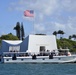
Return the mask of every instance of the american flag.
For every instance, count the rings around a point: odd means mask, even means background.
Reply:
[[[32,10],[25,10],[24,12],[24,16],[29,17],[34,17],[34,11]]]

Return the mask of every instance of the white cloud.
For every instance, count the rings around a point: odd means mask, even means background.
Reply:
[[[56,12],[61,11],[64,9],[66,9],[66,11],[72,11],[70,12],[76,11],[76,0],[18,0],[18,2],[11,2],[10,6],[11,4],[11,7],[15,7],[13,9],[17,8],[15,9],[20,10],[22,10],[20,11],[27,9],[31,9],[36,10],[36,11],[45,15],[50,15],[54,13],[58,13]]]
[[[48,15],[52,14],[57,7],[57,0],[48,0],[50,1],[44,0],[38,0],[36,8],[37,7],[39,6],[38,10],[43,13],[43,14]],[[42,4],[41,5],[41,3],[42,3]]]
[[[74,12],[72,11],[76,12],[76,0],[62,0],[61,5],[62,3],[63,9],[64,7],[67,11]]]
[[[68,24],[69,28],[74,29],[76,29],[76,16],[74,17],[69,17],[68,22]]]
[[[13,5],[14,9],[15,9],[15,8],[19,10],[20,10],[24,9],[22,10],[28,9],[32,9],[42,13],[46,15],[52,14],[52,13],[58,6],[57,5],[57,1],[59,0],[47,0],[49,1],[45,0],[20,0],[16,3],[12,2],[11,4],[11,8]]]
[[[57,29],[65,29],[65,25],[63,24],[62,24],[55,22],[55,25]]]
[[[40,32],[44,32],[45,30],[45,26],[38,24],[36,24],[34,25],[35,31]]]
[[[44,18],[43,14],[41,13],[40,12],[39,17],[39,18],[41,22]]]

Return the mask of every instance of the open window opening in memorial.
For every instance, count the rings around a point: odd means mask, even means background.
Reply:
[[[9,52],[19,52],[20,50],[20,46],[9,46]]]

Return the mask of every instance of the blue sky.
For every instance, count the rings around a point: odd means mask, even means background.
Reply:
[[[25,32],[25,36],[30,35],[28,34],[39,33],[44,33],[50,35],[55,31],[62,30],[66,33],[65,34],[64,37],[68,37],[69,35],[76,34],[76,0],[0,0],[0,27],[1,25],[0,30],[0,35],[8,34],[9,33],[13,33],[15,36],[16,34],[15,30],[12,29],[15,27],[17,22],[21,22],[19,23],[23,22]],[[34,10],[35,14],[34,13],[35,17],[33,18],[28,17],[30,18],[28,18],[24,16],[24,11],[28,9],[29,10]]]

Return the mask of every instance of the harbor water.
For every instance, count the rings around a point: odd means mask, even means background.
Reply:
[[[68,63],[66,64],[0,64],[0,75],[76,75],[76,63]]]

